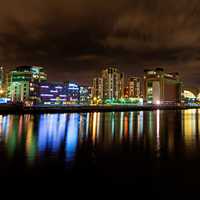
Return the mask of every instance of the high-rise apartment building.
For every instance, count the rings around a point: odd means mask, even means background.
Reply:
[[[144,102],[145,102],[149,104],[176,104],[181,102],[182,83],[179,77],[179,73],[165,73],[163,69],[161,68],[157,68],[154,70],[145,70],[144,81]]]
[[[124,74],[120,72],[118,68],[114,67],[108,67],[108,68],[102,71],[103,87],[103,98],[104,100],[109,99],[113,99],[115,100],[119,99],[124,96]]]
[[[131,98],[140,98],[141,96],[141,79],[137,77],[130,77],[128,80],[128,97]]]
[[[95,78],[93,79],[92,94],[92,98],[95,99],[103,100],[103,79],[98,77],[99,78]]]

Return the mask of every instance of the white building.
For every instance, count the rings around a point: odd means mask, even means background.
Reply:
[[[108,67],[108,68],[102,71],[103,87],[103,98],[104,100],[109,99],[119,99],[124,96],[124,74],[122,73],[120,73],[119,69],[118,69],[114,67]]]

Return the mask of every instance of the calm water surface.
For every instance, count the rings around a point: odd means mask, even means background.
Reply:
[[[178,184],[180,190],[188,187],[192,188],[198,186],[200,178],[200,110],[168,111],[158,111],[107,113],[60,114],[24,115],[0,115],[0,176],[61,176],[73,180],[84,182],[85,178],[89,181],[107,181],[111,183],[131,183],[143,186],[150,185],[158,187],[170,183],[170,187],[175,188]]]

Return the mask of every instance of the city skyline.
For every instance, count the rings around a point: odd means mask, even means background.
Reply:
[[[18,65],[10,67],[1,65],[3,66],[0,67],[3,67],[6,74],[14,70],[18,67],[28,66],[33,67],[42,67],[48,75],[48,81],[55,82],[59,82],[74,81],[84,86],[91,86],[93,83],[93,79],[99,77],[99,73],[109,68],[109,67],[118,69],[119,70],[123,73],[124,73],[124,79],[126,82],[132,77],[136,77],[143,79],[145,70],[152,70],[157,68],[161,68],[165,70],[163,71],[168,71],[166,67],[160,66],[144,67],[143,71],[142,72],[140,68],[141,73],[128,73],[122,70],[121,69],[118,65],[112,64],[114,65],[106,65],[102,66],[98,69],[94,70],[96,71],[94,75],[93,74],[89,74],[88,78],[85,81],[81,79],[74,79],[70,71],[69,71],[65,73],[69,73],[69,76],[66,76],[66,78],[60,79],[56,78],[55,73],[53,76],[48,72],[48,68],[47,66],[35,65]],[[172,69],[170,72],[171,73],[177,73],[181,76],[180,77],[184,83],[184,87],[187,88],[191,88],[196,89],[200,88],[200,84],[198,85],[199,84],[194,85],[187,82],[182,75],[182,73]],[[77,74],[80,75],[82,74]]]
[[[120,70],[128,74],[137,76],[142,74],[145,68],[164,67],[166,71],[180,71],[183,78],[188,86],[200,86],[199,75],[199,36],[200,32],[199,25],[200,5],[198,0],[180,0],[177,4],[172,0],[165,2],[157,0],[126,0],[120,1],[109,0],[106,4],[99,0],[94,1],[88,0],[79,0],[75,2],[59,0],[58,1],[48,0],[44,2],[37,0],[32,0],[28,1],[22,0],[14,0],[3,2],[0,9],[1,13],[0,28],[0,63],[6,67],[18,65],[37,65],[46,67],[50,80],[65,80],[71,78],[87,84],[105,65],[111,65],[116,64]],[[78,71],[82,73],[75,73]]]
[[[2,97],[7,97],[7,99],[3,98],[2,101],[9,101],[15,103],[22,103],[29,106],[42,104],[47,105],[56,105],[83,104],[87,105],[116,104],[126,105],[130,104],[141,105],[179,105],[182,103],[199,103],[199,91],[197,94],[192,90],[183,89],[183,82],[180,77],[178,72],[165,72],[163,68],[148,69],[144,70],[143,78],[141,77],[130,77],[125,80],[124,73],[115,67],[108,67],[100,72],[99,76],[93,78],[93,82],[91,86],[83,86],[77,81],[53,82],[48,80],[48,76],[43,67],[33,66],[19,66],[12,70],[5,76],[3,72],[1,81],[3,82]]]
[[[0,174],[3,192],[7,190],[22,194],[36,194],[39,198],[39,192],[56,197],[63,196],[67,198],[78,196],[91,196],[91,191],[97,196],[102,195],[107,196],[108,191],[119,196],[122,192],[124,199],[126,195],[136,199],[151,198],[166,199],[197,196],[199,190],[200,140],[200,0],[42,0],[1,0],[0,13],[0,131]],[[119,192],[115,186],[120,186]],[[132,186],[130,191],[127,186]]]

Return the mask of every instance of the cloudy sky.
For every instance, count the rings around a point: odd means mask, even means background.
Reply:
[[[91,78],[98,75],[100,70],[108,65],[117,65],[123,71],[129,75],[142,75],[144,68],[162,66],[167,70],[172,71],[178,71],[184,79],[187,86],[200,86],[200,0],[109,0],[106,1],[100,0],[7,0],[1,2],[0,13],[0,63],[8,69],[15,65],[20,65],[24,64],[45,66],[51,80],[66,80],[71,79],[80,80],[81,83],[90,83]]]

